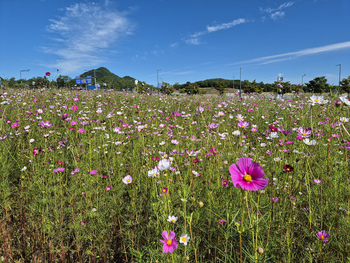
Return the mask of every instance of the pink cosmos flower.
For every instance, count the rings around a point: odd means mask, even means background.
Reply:
[[[84,133],[85,131],[85,130],[81,128],[81,129],[78,130],[79,133]]]
[[[18,128],[19,124],[16,122],[12,124],[11,127],[15,129]]]
[[[70,108],[74,111],[77,111],[78,110],[78,106],[73,106]]]
[[[107,191],[111,190],[112,187],[111,186],[107,186],[106,188],[106,192]]]
[[[262,179],[265,175],[262,168],[260,164],[255,162],[251,162],[251,159],[246,157],[242,157],[237,164],[232,164],[229,169],[229,171],[231,174],[231,178],[234,185],[237,188],[241,187],[243,190],[256,191],[265,188],[268,184],[268,179]]]
[[[331,236],[330,235],[328,232],[327,234],[325,230],[323,230],[319,232],[318,231],[317,236],[323,241],[330,241],[327,239]]]
[[[163,231],[162,234],[162,238],[163,236],[164,240],[160,240],[163,244],[163,253],[172,253],[176,250],[178,246],[177,241],[175,237],[175,233],[171,231],[169,231],[169,235],[167,231]]]
[[[227,180],[223,180],[222,183],[223,186],[228,187],[228,184]]]
[[[310,137],[312,133],[311,129],[308,128],[304,129],[303,127],[299,127],[297,130],[298,134],[299,137],[304,138]]]
[[[238,123],[238,127],[241,128],[247,128],[249,126],[249,122],[243,121],[242,121]]]
[[[322,181],[318,179],[314,179],[313,181],[318,184],[322,183],[320,182]]]
[[[39,125],[41,128],[47,127],[51,127],[53,125],[48,122],[50,121],[47,121],[43,122],[45,121],[41,121]]]
[[[94,175],[98,172],[95,170],[94,170],[90,171],[91,176],[92,175]]]

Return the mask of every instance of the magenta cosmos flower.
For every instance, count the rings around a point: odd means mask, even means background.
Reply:
[[[323,241],[329,241],[328,239],[330,236],[331,235],[324,230],[323,230],[319,232],[318,231],[317,236]]]
[[[163,231],[162,234],[162,238],[163,236],[164,240],[160,240],[163,244],[163,253],[172,253],[176,250],[178,246],[177,241],[175,237],[175,233],[171,231],[169,231],[169,235],[167,231]]]
[[[265,175],[262,168],[260,164],[255,162],[251,162],[251,158],[242,157],[237,164],[232,164],[229,169],[229,171],[231,174],[231,178],[234,185],[237,188],[241,187],[243,190],[256,191],[265,188],[268,184],[268,179],[262,179]]]

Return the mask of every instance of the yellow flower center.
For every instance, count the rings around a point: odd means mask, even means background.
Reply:
[[[166,243],[167,245],[171,245],[172,244],[172,240],[170,239],[168,239]]]
[[[130,181],[128,178],[127,180],[128,184]]]
[[[252,179],[251,175],[247,174],[245,174],[243,178],[244,181],[248,182],[252,181]]]
[[[304,136],[308,135],[304,132],[304,133],[301,134]]]
[[[315,102],[318,102],[320,100],[316,99]]]
[[[182,237],[182,241],[185,242],[187,241],[187,238],[186,237]]]
[[[322,241],[324,238],[324,236],[321,236]]]

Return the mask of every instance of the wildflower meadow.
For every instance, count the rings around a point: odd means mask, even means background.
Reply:
[[[350,262],[350,176],[349,172],[350,134],[350,101],[344,96],[294,94],[288,99],[277,99],[259,94],[241,96],[169,96],[151,93],[136,94],[111,90],[87,91],[48,89],[13,89],[5,88],[0,91],[0,231],[0,262],[227,262]]]

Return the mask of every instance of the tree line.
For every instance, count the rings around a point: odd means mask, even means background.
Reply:
[[[350,93],[350,76],[341,80],[340,85],[335,86],[328,84],[325,76],[315,78],[304,85],[296,84],[292,84],[289,82],[281,82],[267,83],[244,80],[240,83],[240,80],[230,80],[218,78],[203,80],[191,83],[190,81],[183,84],[176,83],[173,85],[163,81],[159,91],[165,94],[170,94],[176,91],[189,94],[201,94],[206,93],[206,90],[214,88],[222,95],[227,89],[238,90],[241,88],[242,93],[253,93],[272,92],[282,94],[296,92],[294,93],[303,92],[318,93],[331,92]],[[70,88],[76,86],[76,81],[69,76],[59,75],[56,80],[49,77],[34,77],[27,80],[19,79],[17,80],[13,77],[9,79],[1,78],[2,85],[12,88],[20,87],[37,88],[47,87],[56,88]],[[137,92],[142,92],[157,91],[157,89],[154,85],[150,85],[144,82],[140,82],[135,86],[135,79],[128,76],[121,78],[110,75],[106,76],[98,76],[98,83],[102,84],[101,87],[118,90],[134,90]],[[86,77],[90,72],[87,74],[81,76]]]

